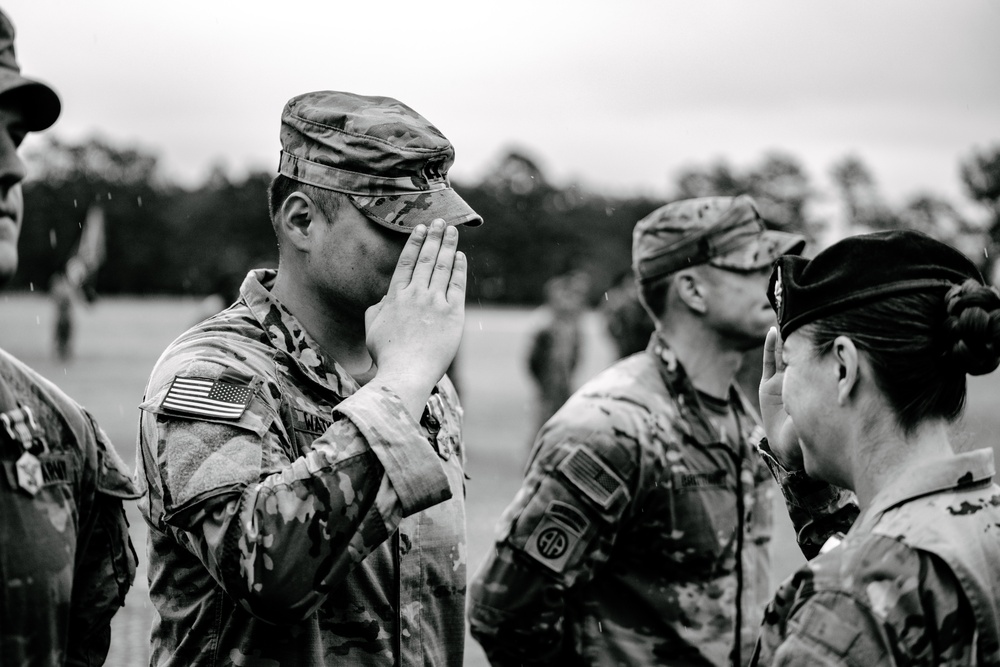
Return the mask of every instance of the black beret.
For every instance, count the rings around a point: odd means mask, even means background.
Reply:
[[[775,260],[768,289],[768,298],[776,313],[780,332],[783,339],[796,329],[815,320],[867,303],[899,294],[936,288],[946,288],[971,278],[983,284],[982,276],[974,264],[961,252],[920,232],[904,230],[873,233],[849,237],[827,248],[811,260],[800,256],[784,256]]]

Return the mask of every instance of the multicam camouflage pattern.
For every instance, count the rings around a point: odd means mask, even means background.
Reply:
[[[275,272],[255,271],[246,278],[237,304],[187,331],[165,351],[152,373],[142,408],[137,476],[148,492],[139,505],[149,525],[150,596],[158,614],[152,629],[152,665],[262,665],[285,666],[428,664],[461,665],[463,649],[466,556],[464,530],[464,451],[461,440],[461,411],[454,389],[446,378],[437,386],[418,425],[391,390],[371,383],[362,387],[318,347],[289,312],[269,295]],[[239,419],[206,419],[163,410],[161,402],[175,376],[217,378],[222,375],[247,378],[254,395]]]
[[[136,558],[129,540],[122,499],[137,497],[125,467],[111,443],[89,414],[54,386],[0,349],[0,413],[32,415],[11,432],[0,425],[0,518],[0,665],[102,665],[110,646],[110,621],[123,602],[135,576]],[[40,487],[21,488],[16,463],[27,449],[34,453],[40,466]]]
[[[480,225],[483,221],[450,186],[447,175],[456,155],[452,145],[436,127],[408,106],[392,98],[365,96],[333,91],[317,91],[293,97],[283,109],[280,138],[282,147],[278,172],[299,182],[348,194],[360,209],[380,224],[403,231],[440,217],[450,224]]]
[[[930,460],[884,487],[837,547],[818,555],[782,585],[768,607],[753,665],[920,665],[933,666],[1000,665],[1000,505],[1000,487],[990,482],[994,473],[992,450],[980,450],[943,460]],[[794,483],[787,488],[786,498],[797,496]],[[804,493],[817,499],[815,485]],[[811,509],[818,514],[823,508],[819,501]],[[830,508],[835,514],[842,510],[836,502]]]
[[[782,254],[802,251],[806,240],[799,235],[767,230],[753,199],[746,194],[735,197],[704,197],[673,202],[657,209],[638,222],[633,231],[633,267],[636,278],[643,283],[649,283],[686,267],[708,263],[715,266],[737,270],[752,271],[768,267]]]
[[[541,430],[524,484],[498,525],[496,544],[470,586],[470,628],[494,665],[727,665],[748,660],[769,595],[769,544],[772,530],[773,480],[750,446],[763,436],[751,408],[735,386],[730,399],[739,422],[738,433],[720,433],[673,353],[654,334],[645,353],[625,358],[584,385]]]

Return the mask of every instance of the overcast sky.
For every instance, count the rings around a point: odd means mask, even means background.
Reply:
[[[247,168],[277,169],[279,114],[288,97],[311,90],[332,89],[397,97],[431,120],[457,146],[456,179],[470,181],[482,175],[508,146],[527,150],[556,182],[578,181],[604,191],[666,196],[677,169],[722,157],[743,168],[774,148],[799,157],[818,187],[827,187],[830,163],[851,152],[866,160],[891,203],[926,189],[962,201],[957,162],[975,148],[1000,143],[1000,2],[993,0],[738,0],[474,1],[402,2],[273,0],[0,0],[18,30],[18,54],[24,73],[44,79],[60,92],[65,110],[53,132],[69,140],[98,133],[117,142],[134,142],[157,153],[168,174],[189,184],[203,177],[214,162],[239,175]]]

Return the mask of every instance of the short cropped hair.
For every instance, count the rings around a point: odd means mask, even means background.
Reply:
[[[335,216],[341,205],[345,196],[339,192],[302,183],[279,173],[271,182],[268,192],[268,198],[270,217],[273,222],[284,201],[294,192],[300,192],[308,197],[321,208],[326,216],[331,219]]]

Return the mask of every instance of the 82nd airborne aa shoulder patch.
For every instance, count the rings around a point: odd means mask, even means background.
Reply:
[[[582,512],[568,504],[555,500],[551,500],[525,544],[525,553],[544,566],[556,572],[562,572],[573,555],[576,546],[583,537],[591,523]]]

